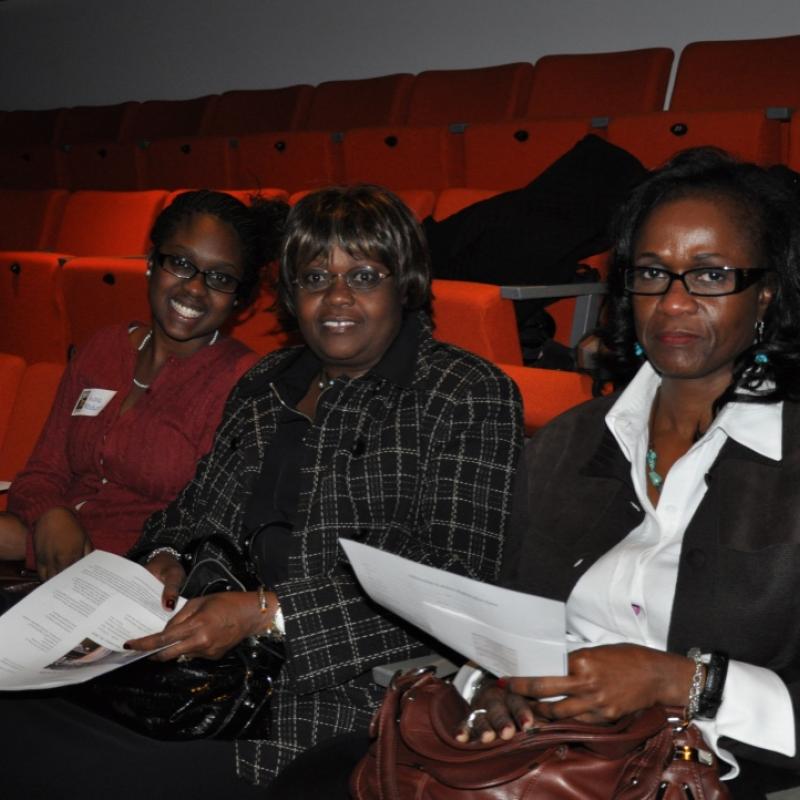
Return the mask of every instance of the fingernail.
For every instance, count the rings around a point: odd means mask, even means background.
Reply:
[[[174,610],[176,603],[176,602],[174,598],[170,598],[165,601],[165,603],[166,607],[171,610]]]
[[[497,678],[496,686],[501,689],[506,689],[508,685],[509,679],[505,677]]]

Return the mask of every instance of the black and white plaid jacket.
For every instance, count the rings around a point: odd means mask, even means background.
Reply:
[[[427,564],[488,581],[497,580],[509,512],[513,474],[522,441],[521,407],[516,387],[503,373],[474,355],[433,340],[426,317],[412,313],[387,354],[392,356],[390,369],[382,362],[367,375],[345,383],[338,392],[322,394],[315,421],[307,433],[316,455],[314,463],[301,469],[299,500],[293,535],[300,542],[289,562],[289,580],[274,587],[285,615],[287,660],[273,696],[273,727],[269,739],[237,742],[237,771],[252,782],[265,784],[297,754],[323,738],[366,727],[382,692],[369,678],[372,666],[422,654],[423,648],[412,632],[365,600],[338,545],[339,537],[351,538]],[[281,402],[271,382],[304,351],[303,347],[271,353],[244,376],[231,395],[211,453],[201,461],[196,476],[168,508],[150,517],[133,558],[162,545],[184,550],[194,539],[222,531],[243,547],[243,516],[280,414]]]

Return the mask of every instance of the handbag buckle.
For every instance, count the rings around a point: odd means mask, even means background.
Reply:
[[[395,691],[398,687],[398,681],[402,678],[419,678],[430,673],[435,675],[436,671],[436,665],[427,665],[429,666],[419,667],[407,672],[400,669],[395,672],[392,677],[390,683],[389,688]]]
[[[706,766],[713,766],[713,757],[710,752],[702,749],[685,745],[674,748],[673,760],[697,762]]]

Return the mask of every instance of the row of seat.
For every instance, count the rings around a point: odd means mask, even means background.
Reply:
[[[237,138],[199,137],[190,144],[176,140],[155,141],[146,151],[136,150],[136,167],[129,168],[124,144],[112,153],[42,147],[38,157],[3,166],[0,151],[0,186],[23,189],[69,187],[123,190],[150,188],[176,188],[201,185],[222,188],[261,186],[282,188],[291,193],[337,182],[374,182],[396,189],[467,187],[502,190],[520,187],[536,176],[579,139],[592,132],[632,152],[648,167],[657,166],[678,150],[695,145],[715,144],[743,157],[763,164],[782,163],[800,166],[800,122],[785,108],[708,111],[667,111],[616,115],[609,118],[576,118],[556,120],[520,120],[463,126],[375,127],[353,129],[338,137],[322,132],[261,133]]]

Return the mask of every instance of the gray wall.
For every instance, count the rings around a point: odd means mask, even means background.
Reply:
[[[461,68],[523,60],[532,61],[547,53],[617,50],[659,45],[672,47],[677,53],[688,41],[776,36],[800,33],[800,0],[473,0],[201,0],[4,0],[0,5],[0,108],[39,108],[161,98],[184,98],[236,88],[261,88],[438,68]]]

